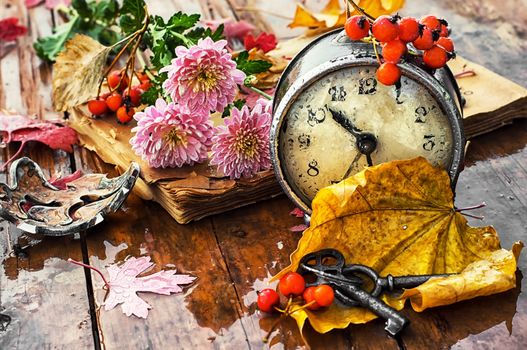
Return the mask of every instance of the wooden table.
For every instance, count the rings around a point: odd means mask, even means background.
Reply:
[[[284,196],[187,225],[179,225],[156,204],[144,202],[132,195],[121,210],[82,237],[45,238],[24,235],[6,222],[0,222],[0,349],[83,349],[87,348],[128,349],[152,349],[263,348],[262,339],[274,321],[272,317],[261,317],[255,308],[256,291],[265,287],[268,279],[286,265],[299,236],[288,229],[301,221],[287,214],[294,207]],[[403,312],[413,323],[397,340],[387,337],[380,320],[321,335],[306,326],[305,337],[313,349],[431,349],[456,348],[479,349],[518,349],[527,347],[527,299],[525,291],[527,284],[520,271],[527,271],[525,252],[520,260],[516,288],[501,294],[467,301],[418,313],[407,309]],[[457,205],[464,206],[486,201],[489,206],[480,212],[487,218],[475,225],[493,224],[500,234],[503,246],[509,248],[515,240],[527,240],[527,121],[517,121],[512,125],[473,140],[468,151],[467,165],[458,183]],[[526,80],[525,57],[527,22],[527,8],[523,1],[410,1],[402,13],[416,15],[434,13],[449,19],[453,27],[458,50],[461,54],[523,85]],[[34,39],[50,33],[54,20],[60,19],[42,6],[26,11],[23,0],[0,0],[0,18],[15,15],[30,27],[30,34],[20,39],[16,48],[0,59],[0,107],[53,120],[58,116],[51,108],[50,95],[51,67],[36,58],[31,46]],[[110,312],[99,311],[98,306],[103,299],[100,279],[67,262],[68,257],[100,266],[143,254],[149,254],[159,267],[174,263],[178,270],[199,276],[197,283],[184,294],[169,297],[145,294],[141,296],[154,307],[147,320],[124,316],[118,307]],[[217,0],[159,0],[150,2],[151,12],[165,15],[178,10],[202,13],[204,18],[232,17],[251,21],[264,30],[273,31],[282,38],[299,34],[286,28],[288,20],[268,13],[273,12],[290,17],[294,11],[294,0]],[[48,175],[67,174],[78,169],[88,172],[107,172],[114,177],[115,171],[90,152],[78,147],[73,154],[50,150],[36,142],[25,149],[24,153],[42,165]],[[290,349],[305,346],[295,324],[288,319],[273,333],[270,344],[273,349]],[[14,147],[0,149],[0,157],[5,161],[14,151]],[[30,243],[31,247],[18,251],[15,242],[23,246]],[[0,181],[5,181],[8,175],[0,173]],[[309,1],[310,5],[321,7],[317,1]]]

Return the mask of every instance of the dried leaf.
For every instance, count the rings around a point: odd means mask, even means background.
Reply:
[[[138,292],[148,292],[166,295],[183,292],[180,286],[192,283],[196,278],[188,275],[176,274],[176,270],[166,270],[142,277],[137,277],[138,275],[152,267],[154,263],[150,262],[150,257],[143,257],[137,258],[131,257],[122,266],[112,265],[107,268],[109,275],[109,293],[107,298],[104,303],[106,310],[110,310],[121,303],[122,311],[128,316],[135,315],[141,318],[146,318],[148,315],[148,310],[153,308],[136,294]]]
[[[266,53],[276,48],[277,44],[277,39],[275,35],[271,33],[261,32],[256,38],[251,34],[247,34],[244,40],[244,44],[245,48],[249,51],[254,48],[259,49]]]
[[[328,2],[323,10],[318,13],[311,11],[301,4],[297,4],[296,12],[292,21],[288,26],[291,28],[300,27],[305,27],[310,29],[309,34],[314,35],[327,30],[344,25],[346,20],[345,8],[341,8],[340,4],[340,0],[328,0]],[[356,3],[361,7],[369,14],[374,17],[395,12],[403,6],[405,0],[361,0]]]
[[[7,144],[11,142],[21,142],[20,146],[13,156],[2,165],[0,169],[4,169],[12,161],[18,157],[27,142],[32,141],[37,141],[45,144],[53,149],[61,149],[69,152],[73,152],[72,146],[77,143],[77,136],[75,131],[69,127],[60,125],[59,123],[47,122],[36,120],[20,115],[8,115],[0,112],[0,133],[2,133],[2,142]]]
[[[431,280],[414,291],[408,291],[403,298],[394,299],[385,297],[385,301],[397,309],[403,308],[406,296],[413,298],[412,305],[420,305],[416,310],[438,305],[445,305],[456,301],[500,292],[514,287],[516,264],[513,252],[501,249],[499,239],[493,227],[470,227],[464,217],[454,209],[453,197],[447,172],[432,166],[423,157],[410,160],[394,161],[369,168],[337,184],[322,189],[313,200],[312,207],[311,227],[305,231],[296,249],[291,256],[291,265],[279,273],[275,278],[297,269],[299,261],[305,254],[327,248],[340,249],[348,263],[364,264],[373,268],[382,276],[390,274],[394,276],[424,274],[461,273],[461,275],[436,281]],[[300,327],[308,317],[314,329],[323,333],[335,328],[343,328],[352,323],[363,323],[377,317],[364,308],[346,308],[335,304],[323,311],[300,310],[292,314]],[[442,286],[436,289],[431,287]]]
[[[20,36],[27,34],[27,27],[20,24],[18,18],[12,17],[7,18],[0,20],[0,41],[12,41],[16,40]]]
[[[59,111],[65,111],[73,107],[85,102],[91,98],[95,97],[99,83],[102,77],[107,58],[111,48],[102,45],[95,40],[85,35],[77,34],[65,44],[65,48],[57,57],[54,65],[52,86],[53,94],[52,98],[55,109]]]

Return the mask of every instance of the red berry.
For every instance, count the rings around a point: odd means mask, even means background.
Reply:
[[[287,297],[291,295],[297,296],[302,294],[305,288],[305,281],[303,277],[299,274],[295,272],[288,272],[285,276],[280,279],[279,286],[279,290],[281,294]]]
[[[139,106],[141,103],[141,97],[144,91],[138,86],[131,87],[130,94],[128,94],[128,89],[126,89],[123,93],[124,96],[130,96],[130,100],[133,106]]]
[[[372,32],[374,36],[378,41],[383,42],[388,42],[393,40],[397,38],[399,34],[399,30],[397,22],[397,17],[393,16],[388,16],[384,15],[377,18],[374,22],[372,28]]]
[[[423,55],[423,61],[427,67],[435,69],[439,68],[444,67],[448,60],[448,56],[445,50],[441,47],[435,45],[430,49],[425,51]]]
[[[378,81],[385,85],[389,86],[393,85],[399,81],[401,76],[401,72],[398,66],[393,63],[386,62],[381,64],[377,71],[376,75]]]
[[[411,17],[405,17],[400,20],[399,25],[399,39],[405,42],[411,42],[415,40],[419,37],[420,31],[419,23],[415,18]]]
[[[417,49],[422,50],[426,50],[431,48],[434,44],[435,39],[434,37],[434,33],[428,28],[424,28],[421,35],[415,40],[413,42],[414,47]]]
[[[441,26],[440,33],[439,33],[441,37],[448,37],[450,35],[449,30],[447,25],[443,24],[441,24]]]
[[[129,83],[128,77],[118,70],[114,70],[108,74],[107,79],[109,87],[113,90],[122,90],[128,86],[128,81]]]
[[[146,91],[150,89],[151,86],[152,88],[152,84],[150,80],[142,80],[141,84],[138,86],[144,91]]]
[[[356,15],[347,19],[345,26],[345,31],[349,38],[353,40],[358,40],[362,39],[368,35],[370,28],[370,24],[365,16]]]
[[[278,294],[275,290],[271,289],[264,289],[258,293],[257,303],[258,307],[261,311],[270,313],[274,310],[274,306],[280,305],[279,304],[280,298]]]
[[[108,106],[109,109],[115,112],[123,105],[123,100],[122,96],[118,93],[114,93],[112,94],[106,98],[106,102]]]
[[[316,287],[309,287],[307,288],[306,288],[303,294],[303,298],[306,304],[313,302],[314,303],[306,307],[309,309],[312,310],[316,310],[320,308],[321,306],[316,302],[315,297],[315,291]]]
[[[430,15],[423,17],[420,21],[420,23],[424,25],[428,28],[432,30],[440,30],[441,25],[441,21],[435,16],[431,15]]]
[[[316,301],[316,303],[322,307],[327,307],[331,305],[333,303],[334,299],[334,292],[332,287],[328,285],[321,285],[317,286],[314,292],[314,298]]]
[[[407,45],[400,40],[397,39],[392,41],[385,43],[382,48],[382,55],[385,61],[393,63],[399,62],[401,58],[407,51]]]
[[[108,107],[105,101],[101,99],[96,99],[98,100],[90,100],[88,103],[88,108],[90,112],[91,113],[96,116],[98,116],[102,115],[107,112],[108,108]]]
[[[441,37],[437,40],[436,44],[444,49],[448,52],[453,52],[454,50],[454,45],[452,39],[447,37]]]
[[[137,78],[138,76],[139,81],[144,82],[142,81],[150,80],[150,79],[146,73],[144,72],[136,72]]]
[[[125,106],[121,106],[117,111],[116,115],[119,122],[124,124],[127,123],[132,120],[133,116],[135,112],[134,108],[128,108]]]

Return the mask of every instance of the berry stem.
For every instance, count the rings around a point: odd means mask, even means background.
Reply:
[[[104,282],[106,287],[107,287],[109,291],[110,287],[110,286],[108,282],[104,276],[101,271],[94,267],[83,263],[72,259],[70,258],[68,258],[68,262],[84,267],[92,270],[96,272],[100,275]]]
[[[354,9],[358,12],[366,17],[371,21],[374,21],[376,18],[368,14],[352,0],[347,0],[347,3],[351,4]]]
[[[376,57],[379,64],[380,66],[382,63],[382,62],[379,55],[377,48],[377,41],[373,38],[372,37],[372,42],[375,54]]]

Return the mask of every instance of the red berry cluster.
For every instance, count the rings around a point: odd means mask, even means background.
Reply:
[[[303,300],[305,307],[311,310],[316,310],[321,308],[330,306],[334,300],[334,292],[332,287],[328,285],[319,285],[306,288],[306,284],[303,276],[295,272],[289,272],[279,280],[278,289],[280,294],[288,298],[299,297]],[[259,292],[257,302],[259,309],[264,312],[273,312],[280,303],[280,297],[279,293],[272,289],[265,289]]]
[[[126,123],[130,121],[135,113],[134,107],[140,106],[142,93],[149,89],[151,85],[150,80],[147,75],[137,71],[136,74],[141,84],[129,87],[129,78],[121,71],[115,70],[107,75],[107,81],[110,92],[103,94],[97,98],[88,102],[88,108],[91,113],[96,116],[100,116],[110,111],[115,112],[117,119],[120,123]]]
[[[401,59],[408,51],[407,45],[411,44],[416,50],[423,50],[423,62],[428,68],[437,69],[445,66],[448,60],[454,56],[454,46],[449,34],[448,23],[444,20],[432,15],[425,16],[419,21],[413,17],[381,16],[373,21],[363,15],[356,15],[347,19],[345,26],[345,31],[351,40],[362,40],[372,34],[373,46],[380,42],[382,46],[383,61],[377,71],[377,80],[385,85],[394,85],[400,80],[401,72],[397,65]]]

